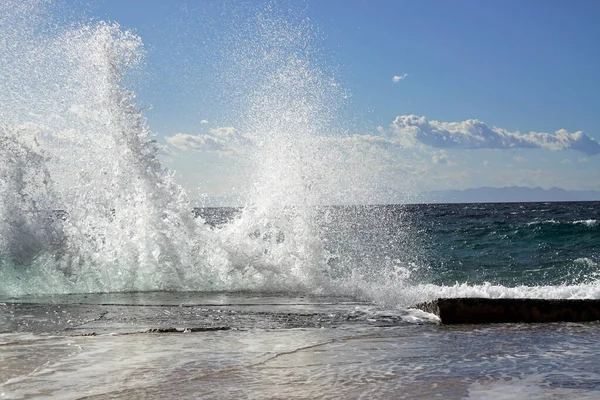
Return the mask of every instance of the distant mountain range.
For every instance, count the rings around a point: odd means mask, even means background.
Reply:
[[[600,191],[590,190],[566,190],[554,187],[550,189],[511,186],[499,188],[489,187],[482,187],[473,189],[459,190],[446,190],[425,192],[418,198],[419,202],[428,203],[468,203],[511,202],[545,202],[568,201],[600,201]]]

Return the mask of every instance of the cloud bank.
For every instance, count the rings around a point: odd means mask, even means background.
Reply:
[[[413,115],[402,115],[396,117],[388,131],[382,129],[376,134],[337,136],[330,137],[326,145],[332,147],[338,146],[369,151],[375,148],[390,151],[394,149],[426,146],[436,149],[540,149],[554,151],[575,150],[588,156],[600,154],[600,142],[580,131],[571,133],[562,128],[552,133],[536,132],[522,133],[517,131],[513,132],[497,127],[491,127],[478,120],[467,120],[459,122],[441,122]],[[180,151],[213,152],[236,154],[251,146],[254,140],[252,136],[245,135],[232,127],[222,127],[209,130],[209,134],[196,134],[180,133],[166,138],[168,145]],[[434,164],[448,164],[448,156],[442,151],[431,156]],[[524,161],[518,158],[518,162]]]
[[[581,131],[571,133],[562,128],[553,133],[535,132],[523,133],[513,132],[500,128],[489,126],[478,120],[468,120],[460,122],[441,122],[413,115],[397,116],[391,126],[392,130],[402,144],[408,147],[421,144],[437,148],[484,149],[502,149],[535,148],[544,149],[553,151],[574,150],[590,155],[600,154],[600,143]]]

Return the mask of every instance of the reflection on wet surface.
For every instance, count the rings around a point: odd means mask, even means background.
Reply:
[[[77,298],[69,296],[36,302],[32,299],[8,300],[0,306],[0,325],[5,333],[0,334],[0,390],[1,398],[220,398],[292,399],[317,398],[447,398],[598,398],[600,393],[600,344],[597,340],[600,324],[518,324],[448,327],[429,322],[415,324],[405,322],[407,311],[381,310],[372,305],[340,299],[237,295],[187,295],[180,294],[140,295],[135,303],[126,295],[108,300],[102,295]],[[220,327],[228,330],[192,331],[185,327]],[[160,327],[176,327],[176,331],[159,333]]]

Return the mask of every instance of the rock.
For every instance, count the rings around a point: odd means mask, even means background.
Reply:
[[[595,321],[600,320],[600,299],[579,299],[575,300],[563,299],[520,299],[504,298],[500,299],[478,298],[439,298],[439,299],[416,305],[415,308],[437,315],[441,320],[441,324],[473,324],[496,323],[519,323],[572,322]]]

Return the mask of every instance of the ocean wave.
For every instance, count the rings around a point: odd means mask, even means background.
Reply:
[[[597,227],[598,225],[598,220],[593,219],[589,219],[587,220],[582,220],[572,222],[575,224],[579,224],[584,225],[591,228],[592,227]]]
[[[592,267],[597,267],[598,265],[598,263],[591,259],[586,257],[581,257],[583,258],[578,258],[573,261],[576,264],[585,265],[583,266]]]
[[[595,228],[599,226],[599,221],[595,219],[579,220],[563,221],[552,219],[546,220],[540,220],[528,222],[526,225],[535,227],[538,226],[581,226],[588,228]]]
[[[465,283],[459,283],[449,286],[444,286],[427,284],[417,285],[408,290],[413,293],[407,297],[416,303],[442,297],[455,298],[460,298],[464,297],[471,298],[479,297],[484,298],[521,298],[544,299],[600,299],[600,282],[597,281],[589,284],[571,285],[541,286],[527,286],[523,285],[512,287],[487,283],[479,285],[472,285]]]
[[[562,222],[551,219],[550,220],[546,220],[540,221],[538,220],[529,222],[525,225],[530,226],[540,225],[549,224],[559,224]]]

